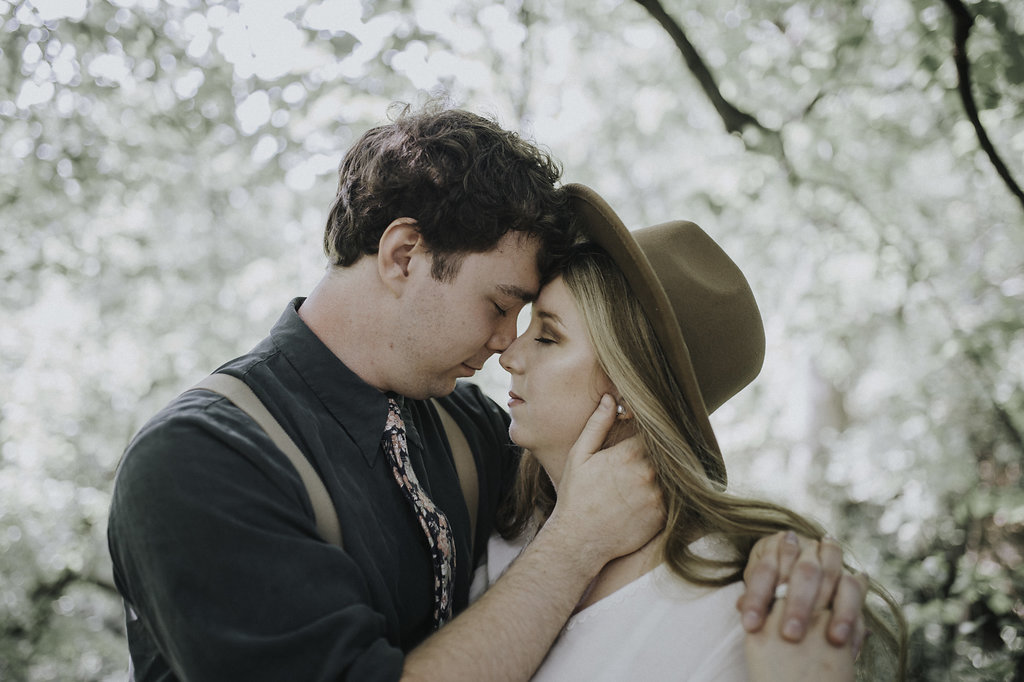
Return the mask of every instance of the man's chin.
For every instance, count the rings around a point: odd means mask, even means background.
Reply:
[[[445,397],[453,392],[456,386],[458,377],[441,377],[427,386],[425,386],[414,395],[406,395],[407,398],[422,400]]]
[[[478,371],[465,363],[461,363],[446,374],[436,376],[434,380],[427,385],[419,387],[415,393],[402,394],[409,398],[419,400],[444,397],[450,394],[455,390],[458,380],[470,378]]]

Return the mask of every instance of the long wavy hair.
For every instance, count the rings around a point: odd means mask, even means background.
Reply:
[[[655,471],[667,508],[663,561],[681,578],[696,585],[721,586],[740,580],[751,550],[758,539],[788,529],[808,538],[821,539],[825,534],[820,525],[786,508],[772,503],[740,497],[727,492],[724,485],[709,478],[702,462],[718,458],[702,437],[648,319],[614,261],[596,245],[586,244],[573,248],[561,266],[561,276],[581,312],[600,365],[633,415],[630,425],[642,443]],[[871,679],[880,679],[878,668],[889,668],[889,678],[904,679],[906,666],[906,626],[898,605],[882,586],[869,580],[875,604],[865,610],[866,623],[873,636],[865,646],[860,666]],[[532,524],[543,523],[554,507],[556,491],[537,460],[526,451],[522,456],[517,483],[501,517],[499,529],[506,538],[518,537]],[[736,550],[731,558],[713,559],[695,555],[688,547],[695,539],[711,533],[723,537]],[[884,604],[885,616],[877,606]]]

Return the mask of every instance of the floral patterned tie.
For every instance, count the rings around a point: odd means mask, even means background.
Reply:
[[[381,444],[392,467],[395,479],[416,515],[426,535],[434,566],[434,630],[452,618],[452,590],[456,563],[454,537],[447,517],[433,502],[420,485],[410,462],[405,428],[397,400],[388,397],[389,411]]]

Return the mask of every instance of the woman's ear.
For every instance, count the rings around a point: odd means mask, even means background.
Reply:
[[[636,424],[634,420],[634,415],[622,398],[613,392],[611,395],[615,400],[616,417],[606,437],[603,447],[608,447],[617,443],[636,434]]]
[[[383,232],[378,245],[377,260],[378,274],[384,286],[397,296],[400,294],[409,276],[409,264],[418,246],[422,248],[422,238],[415,219],[404,217],[393,220]]]
[[[616,401],[616,420],[623,421],[632,419],[633,415],[620,396],[613,395]]]

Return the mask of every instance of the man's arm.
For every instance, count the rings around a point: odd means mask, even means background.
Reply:
[[[266,436],[252,428],[244,414],[222,401],[198,394],[186,398],[200,409],[174,412],[175,417],[148,430],[136,441],[119,474],[110,515],[110,545],[121,590],[140,618],[129,623],[140,679],[154,679],[165,671],[183,679],[322,679],[395,680],[402,674],[404,658],[368,590],[372,577],[348,553],[317,539],[311,518],[301,501],[301,483],[285,457],[265,457]],[[583,592],[605,562],[642,545],[665,523],[660,496],[636,442],[594,455],[615,417],[611,402],[606,402],[570,457],[556,510],[528,552],[486,598],[411,653],[404,671],[418,679],[526,679],[535,671]],[[140,662],[161,668],[140,669]]]
[[[194,681],[236,679],[254,680],[321,679],[395,680],[400,676],[403,654],[389,634],[386,616],[375,609],[369,585],[372,578],[350,554],[319,540],[296,472],[284,456],[265,456],[270,441],[237,407],[199,391],[181,400],[186,406],[144,430],[125,457],[114,488],[108,533],[118,586],[138,617],[129,619],[128,630],[138,680],[161,679],[169,675]]]
[[[555,510],[537,536],[497,583],[466,611],[407,655],[402,679],[417,680],[527,680],[536,670],[585,590],[607,561],[640,548],[664,526],[664,512],[654,476],[636,441],[626,441],[594,455],[614,420],[614,402],[605,396],[568,458]]]

